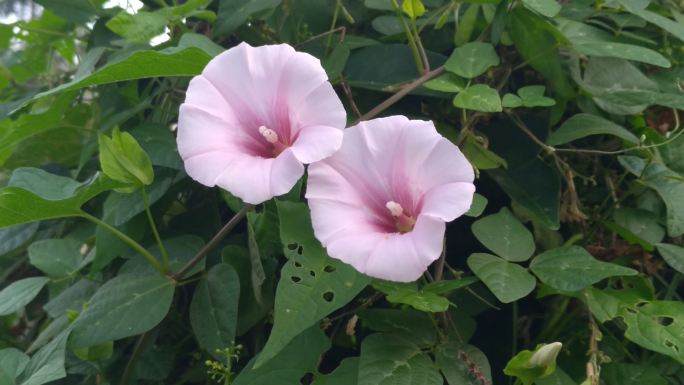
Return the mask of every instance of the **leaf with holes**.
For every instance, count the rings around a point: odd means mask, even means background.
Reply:
[[[526,296],[536,287],[536,281],[534,277],[522,267],[516,264],[510,263],[500,258],[490,254],[480,253],[474,253],[468,258],[467,263],[470,268],[485,284],[500,301],[504,303],[509,303]]]
[[[535,248],[535,244],[532,234],[511,212],[508,208],[504,207],[498,213],[484,217],[476,221],[471,227],[472,232],[481,243],[493,252],[505,259],[509,261],[519,262],[528,260],[534,252]]]
[[[206,351],[217,359],[225,356],[217,351],[230,347],[234,340],[237,322],[238,304],[240,293],[240,284],[238,275],[231,265],[224,263],[220,263],[211,268],[207,274],[199,283],[194,293],[190,308],[190,322],[194,333],[199,343]]]
[[[619,313],[627,327],[625,335],[628,339],[645,348],[671,357],[684,364],[684,335],[682,331],[684,327],[684,303],[677,301],[642,301],[634,304],[621,306]]]
[[[362,341],[358,375],[358,385],[439,385],[443,384],[442,378],[429,355],[408,339],[400,335],[379,333],[368,336]]]
[[[616,276],[629,276],[636,275],[637,271],[627,267],[597,260],[583,248],[578,246],[565,246],[549,250],[535,257],[530,265],[530,269],[544,283],[558,290],[565,291],[578,291],[606,278]]]
[[[266,345],[255,363],[257,369],[276,355],[295,337],[333,311],[348,303],[369,283],[370,279],[360,274],[350,266],[329,257],[323,248],[313,235],[308,207],[301,203],[278,201],[281,237],[284,247],[284,252],[289,259],[282,269],[276,293],[274,316],[274,325]]]

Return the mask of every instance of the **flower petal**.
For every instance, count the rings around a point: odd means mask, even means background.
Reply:
[[[264,158],[246,155],[237,155],[226,169],[218,177],[215,184],[227,190],[247,203],[258,204],[277,196],[289,192],[303,174],[305,168],[297,159],[290,149],[283,151],[277,158]]]
[[[217,151],[231,152],[238,151],[243,152],[238,148],[240,145],[239,139],[245,139],[240,130],[233,126],[230,122],[192,105],[184,104],[180,107],[178,127],[177,140],[179,153],[183,159],[186,159],[203,153]]]
[[[444,222],[427,217],[420,216],[413,231],[402,234],[396,233],[388,235],[381,240],[368,258],[366,269],[361,271],[370,276],[392,281],[408,282],[415,281],[424,273],[432,262],[439,258],[442,251],[445,226]]]
[[[476,187],[471,183],[461,182],[457,183],[450,183],[437,186],[427,192],[424,196],[424,203],[421,212],[422,215],[428,215],[442,220],[448,222],[454,220],[467,212],[472,204],[473,195]]]
[[[309,126],[302,129],[295,143],[291,146],[292,150],[299,161],[306,164],[318,161],[330,156],[341,147],[343,136],[343,131],[337,128],[328,126]]]

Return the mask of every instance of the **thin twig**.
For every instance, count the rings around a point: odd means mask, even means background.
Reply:
[[[318,34],[295,45],[295,48],[298,48],[302,46],[334,33],[341,32],[340,38],[340,42],[343,42],[346,34],[346,28],[345,26],[341,26],[331,30],[329,30],[320,34]]]
[[[444,71],[444,67],[441,66],[423,75],[412,82],[407,84],[400,90],[359,118],[354,124],[356,124],[362,121],[370,119],[376,116],[394,104],[412,91],[431,79],[439,75]]]
[[[235,214],[213,238],[184,266],[177,272],[170,275],[170,277],[177,281],[183,279],[185,275],[191,271],[197,263],[199,263],[209,252],[215,248],[246,215],[254,206],[247,203],[242,209]]]

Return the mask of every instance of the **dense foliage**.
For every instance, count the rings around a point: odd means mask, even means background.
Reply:
[[[0,25],[0,371],[0,384],[167,384],[464,385],[508,384],[659,385],[684,383],[684,309],[681,286],[684,269],[684,137],[680,121],[684,107],[684,16],[681,3],[669,0],[465,0],[172,0],[145,0],[142,10],[104,8],[104,0],[35,0],[31,19]],[[416,283],[402,284],[373,279],[330,257],[313,235],[303,179],[290,193],[252,208],[219,188],[206,188],[186,176],[174,141],[178,114],[190,77],[199,74],[212,57],[244,41],[254,46],[284,42],[319,58],[347,110],[349,122],[396,114],[434,122],[441,134],[459,146],[476,169],[476,197],[469,213],[448,225],[444,255]]]

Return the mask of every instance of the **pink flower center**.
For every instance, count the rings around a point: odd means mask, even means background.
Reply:
[[[264,138],[272,147],[272,153],[275,158],[283,151],[288,147],[286,144],[281,141],[276,131],[273,130],[263,125],[258,128],[259,132]]]
[[[398,203],[394,201],[388,201],[385,206],[389,210],[391,214],[394,219],[396,228],[400,233],[405,233],[411,231],[415,225],[416,221],[412,216],[405,214],[402,206]]]

